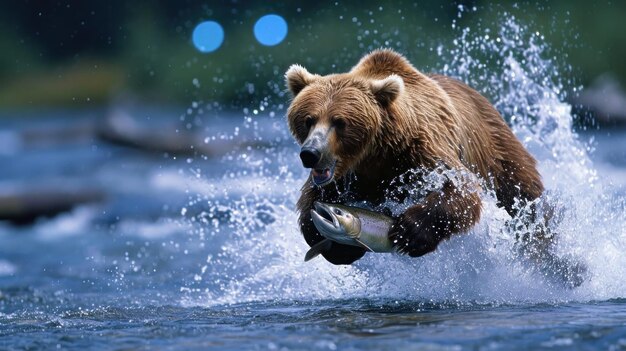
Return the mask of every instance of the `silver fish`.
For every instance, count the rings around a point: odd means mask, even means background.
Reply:
[[[335,204],[331,204],[319,202],[315,202],[314,207],[311,211],[312,221],[319,232],[326,238],[312,247],[305,255],[305,261],[308,261],[330,248],[332,241],[343,244],[361,247],[373,252],[390,252],[394,251],[393,246],[387,235],[394,221],[392,218],[377,212],[366,210],[361,208]]]

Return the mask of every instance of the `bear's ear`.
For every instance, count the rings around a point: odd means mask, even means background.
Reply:
[[[404,83],[403,79],[399,76],[395,74],[392,74],[386,78],[379,80],[373,80],[370,85],[372,92],[378,101],[383,105],[387,105],[394,101],[404,90]]]
[[[294,64],[289,68],[285,74],[286,83],[287,87],[291,92],[294,97],[303,89],[308,85],[314,81],[319,76],[310,73],[303,67],[297,64]]]

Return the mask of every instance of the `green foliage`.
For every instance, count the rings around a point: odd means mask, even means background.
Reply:
[[[436,54],[437,46],[449,47],[460,26],[497,27],[503,12],[509,11],[544,34],[558,62],[574,66],[573,74],[584,84],[603,72],[612,72],[626,83],[626,66],[623,62],[626,52],[626,22],[622,18],[626,10],[626,4],[559,1],[517,4],[510,2],[498,5],[476,2],[477,9],[457,19],[458,6],[443,1],[426,3],[380,2],[364,1],[357,2],[298,3],[236,2],[208,3],[204,2],[144,2],[131,4],[115,1],[109,6],[98,3],[98,13],[82,3],[86,18],[107,10],[118,11],[104,17],[108,22],[103,34],[94,29],[98,39],[109,38],[81,49],[80,44],[65,56],[46,51],[46,42],[37,41],[38,36],[29,32],[28,19],[4,15],[5,24],[0,32],[0,50],[5,54],[0,57],[0,105],[74,104],[88,101],[105,102],[122,90],[168,102],[216,101],[226,106],[261,104],[265,97],[283,95],[283,74],[290,64],[300,63],[313,72],[324,74],[348,69],[367,51],[380,47],[392,47],[407,55],[415,65],[426,71],[440,69],[443,65]],[[264,47],[255,40],[252,29],[256,19],[267,13],[277,13],[287,20],[290,32],[284,42],[274,47]],[[225,42],[215,53],[203,54],[195,50],[190,39],[194,25],[208,19],[219,21],[225,29]],[[78,23],[58,23],[62,26],[80,29]],[[5,3],[0,10],[8,10],[11,5]],[[27,14],[37,9],[21,9]],[[451,27],[454,20],[458,29]]]

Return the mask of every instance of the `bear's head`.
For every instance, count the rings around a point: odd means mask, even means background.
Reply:
[[[311,168],[313,182],[319,186],[327,185],[334,179],[342,177],[359,165],[380,141],[377,140],[389,107],[404,90],[404,82],[400,76],[392,74],[382,79],[372,79],[354,73],[336,74],[324,76],[309,73],[306,69],[298,65],[292,65],[285,74],[287,86],[293,97],[287,116],[290,129],[295,138],[301,146],[300,157],[305,168]]]

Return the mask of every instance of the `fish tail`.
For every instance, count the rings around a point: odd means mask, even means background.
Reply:
[[[322,253],[331,249],[332,241],[328,239],[325,239],[317,243],[310,248],[305,255],[304,261],[306,262],[316,257]]]

